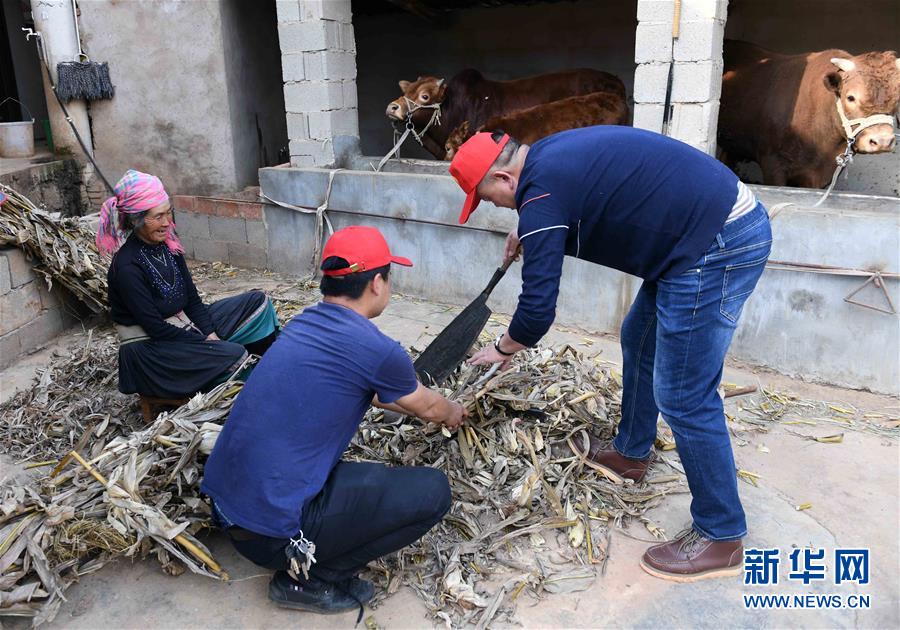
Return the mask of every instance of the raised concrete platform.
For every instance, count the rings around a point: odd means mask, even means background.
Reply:
[[[0,182],[11,187],[28,198],[37,205],[53,212],[60,212],[65,216],[81,216],[87,213],[88,205],[82,194],[82,174],[81,167],[75,159],[57,157],[39,145],[35,155],[27,158],[0,158]]]
[[[767,269],[757,291],[745,307],[731,356],[809,380],[893,394],[900,393],[900,317],[844,301],[876,271],[890,274],[883,282],[893,304],[900,307],[900,283],[894,274],[900,273],[900,198],[834,192],[820,208],[813,207],[821,191],[754,186],[755,191],[768,207],[787,202],[793,203],[774,219],[772,260],[790,263],[787,267]],[[485,203],[465,227],[456,224],[464,195],[450,176],[433,172],[446,167],[413,161],[408,165],[412,173],[347,170],[336,173],[327,212],[335,229],[357,222],[381,228],[392,246],[418,263],[414,273],[398,274],[397,289],[423,298],[465,304],[483,288],[500,259],[504,235],[515,225],[515,213]],[[557,313],[558,322],[616,335],[641,280],[582,261],[566,258]],[[309,274],[315,238],[315,215],[268,204],[263,208],[271,269],[303,275]],[[313,209],[324,201],[329,171],[315,168],[273,168],[260,170],[261,193],[275,200]],[[501,312],[512,312],[520,289],[519,266],[514,266],[492,296],[492,307]],[[871,283],[853,299],[876,307],[890,308],[883,294]],[[838,270],[813,273],[803,265],[830,266]],[[363,168],[366,157],[357,159],[353,166]]]

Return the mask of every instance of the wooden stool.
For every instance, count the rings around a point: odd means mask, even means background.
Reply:
[[[163,411],[178,408],[190,400],[190,397],[172,398],[160,398],[142,394],[139,394],[141,409],[145,422],[149,423],[156,419],[157,415]]]

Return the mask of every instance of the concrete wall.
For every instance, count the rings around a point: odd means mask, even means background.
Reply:
[[[678,22],[678,37],[673,40],[674,11],[672,2],[667,0],[639,0],[637,9],[638,21],[634,57],[636,64],[634,126],[671,136],[710,154],[715,154],[722,69],[722,49],[727,0],[684,0]],[[670,120],[664,125],[665,107],[670,69],[672,76],[670,99]]]
[[[96,155],[103,171],[113,183],[130,167],[160,175],[170,192],[207,195],[234,191],[254,182],[260,154],[256,125],[257,115],[269,163],[275,163],[278,149],[286,143],[283,107],[279,97],[280,69],[273,51],[276,28],[273,15],[274,0],[247,3],[236,0],[210,0],[139,2],[96,0],[80,4],[82,33],[86,49],[95,61],[108,61],[116,92],[115,99],[91,103],[92,126]]]
[[[731,356],[806,379],[897,394],[900,381],[900,329],[898,317],[844,302],[843,298],[867,278],[768,269],[757,292],[746,307]],[[515,224],[515,213],[485,204],[465,228],[455,223],[464,195],[449,176],[439,175],[347,171],[336,174],[328,211],[335,228],[358,222],[379,227],[399,254],[412,258],[417,267],[398,271],[395,281],[399,291],[439,301],[466,304],[481,290],[500,260],[503,237]],[[796,204],[775,218],[772,260],[894,272],[900,271],[900,200],[837,193],[823,208],[810,209],[817,192],[757,186],[756,191],[769,206],[788,200]],[[641,281],[629,276],[582,261],[566,258],[557,321],[615,335]],[[305,275],[312,271],[311,259],[314,243],[314,216],[266,204],[264,211],[271,269]],[[327,170],[282,168],[261,170],[262,192],[271,199],[314,208],[322,202],[327,182]],[[514,309],[521,282],[518,265],[513,267],[490,298],[494,309],[508,313]],[[900,282],[893,278],[885,281],[894,304],[900,306]],[[856,299],[881,306],[885,299],[870,288]]]
[[[227,90],[229,94],[236,189],[258,183],[257,169],[280,164],[279,154],[287,155],[287,132],[280,66],[280,51],[276,35],[277,25],[275,2],[253,2],[231,1],[222,3],[223,17],[223,36]]]
[[[39,348],[75,322],[75,318],[67,311],[66,304],[67,298],[59,287],[48,290],[44,278],[34,271],[31,264],[18,248],[0,248],[0,369],[7,367],[20,356]]]
[[[93,60],[109,62],[110,75],[117,92],[112,100],[91,103],[92,123],[96,158],[105,175],[113,184],[129,167],[158,175],[171,192],[205,194],[234,189],[237,185],[227,92],[221,9],[218,0],[197,0],[182,2],[172,0],[150,3],[98,0],[81,4],[82,39]]]
[[[361,143],[365,155],[384,155],[393,145],[392,129],[384,113],[387,103],[401,95],[398,80],[415,80],[418,76],[433,75],[449,78],[464,68],[471,67],[481,70],[488,78],[501,80],[578,67],[588,67],[613,72],[624,81],[629,98],[633,94],[636,0],[624,0],[620,2],[571,2],[469,9],[448,13],[432,23],[405,12],[367,14],[363,3],[356,3],[353,21],[356,32]],[[402,151],[403,156],[431,158],[429,154],[410,141]]]

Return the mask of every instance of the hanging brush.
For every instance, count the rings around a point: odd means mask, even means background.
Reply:
[[[82,48],[78,20],[76,1],[72,0],[73,15],[79,52],[74,61],[61,62],[57,64],[57,95],[65,102],[82,99],[90,101],[113,98],[115,89],[111,82],[107,62],[92,62]]]

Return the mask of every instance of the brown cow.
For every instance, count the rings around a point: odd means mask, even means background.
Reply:
[[[793,55],[774,53],[745,42],[726,40],[724,51],[725,64],[718,129],[718,143],[724,153],[723,160],[733,168],[736,162],[746,160],[757,161],[762,169],[765,184],[821,188],[829,183],[836,166],[835,159],[846,147],[847,139],[837,106],[838,97],[848,119],[864,118],[876,114],[895,115],[900,99],[900,62],[894,52],[872,52],[856,56],[837,49]],[[856,136],[855,149],[861,153],[878,153],[892,150],[895,144],[894,125],[885,121],[865,129]]]
[[[525,144],[530,144],[542,138],[564,130],[597,125],[628,125],[629,109],[622,95],[598,92],[588,95],[572,97],[492,117],[477,131],[487,131],[502,130]],[[450,134],[445,145],[445,160],[451,160],[461,144],[471,136],[469,122],[465,121]]]
[[[443,158],[445,142],[451,131],[464,121],[477,128],[492,116],[573,96],[599,92],[609,92],[625,98],[624,84],[618,77],[605,72],[588,69],[579,69],[546,74],[508,81],[495,81],[487,79],[477,70],[466,68],[448,81],[431,76],[419,77],[415,82],[399,81],[404,94],[387,106],[386,114],[390,120],[405,121],[410,108],[409,103],[414,103],[411,119],[419,132],[431,121],[434,110],[430,108],[416,109],[440,103],[440,120],[428,127],[423,140],[426,149],[439,159]]]

